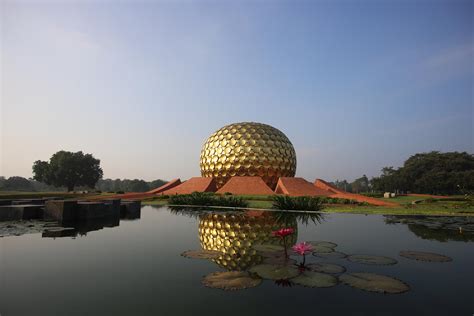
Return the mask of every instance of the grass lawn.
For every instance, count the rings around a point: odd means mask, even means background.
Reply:
[[[431,203],[426,203],[422,202],[414,205],[410,202],[417,200],[425,200],[426,198],[421,197],[401,196],[401,197],[389,199],[402,205],[395,207],[369,206],[339,205],[326,205],[322,212],[331,213],[343,213],[366,214],[401,215],[449,215],[474,216],[474,205],[469,205],[464,202],[444,201],[441,199]],[[247,201],[249,208],[266,209],[272,209],[272,198],[267,196],[258,196],[252,195],[250,196],[241,196]],[[167,199],[151,199],[142,201],[142,205],[167,205]]]
[[[95,195],[98,193],[93,193],[87,194],[67,192],[63,191],[57,192],[36,192],[14,191],[0,191],[0,199],[33,199],[47,197],[75,198],[80,198]]]
[[[394,198],[378,198],[379,200],[384,201],[397,203],[402,204],[410,204],[414,201],[424,200],[428,198],[429,197],[411,196],[398,196]]]

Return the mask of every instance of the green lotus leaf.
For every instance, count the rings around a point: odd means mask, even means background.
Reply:
[[[325,253],[321,253],[313,252],[313,255],[317,257],[328,259],[339,259],[347,257],[348,256],[344,253],[335,251],[333,252]]]
[[[305,271],[299,275],[291,280],[291,282],[307,287],[319,287],[317,288],[331,287],[337,285],[338,279],[331,275],[323,273],[310,271]]]
[[[306,265],[306,266],[310,271],[317,272],[325,273],[334,274],[344,273],[346,270],[346,268],[342,266],[334,264],[328,263],[311,263]]]
[[[313,246],[313,253],[318,253],[316,254],[323,253],[329,253],[334,252],[334,248],[327,247],[319,245],[315,245],[317,246]]]
[[[362,264],[373,265],[392,265],[397,263],[397,260],[388,257],[382,256],[361,255],[351,255],[347,257],[349,261]]]
[[[307,243],[311,244],[313,247],[320,246],[329,248],[333,248],[337,247],[337,244],[331,242],[323,241],[308,241]]]
[[[286,258],[285,252],[282,250],[278,251],[266,252],[259,252],[260,255],[265,258]]]
[[[262,263],[267,264],[273,265],[288,266],[292,266],[296,264],[297,262],[296,260],[288,258],[284,256],[279,256],[281,257],[268,257],[263,259]]]
[[[269,252],[284,251],[284,247],[280,245],[270,244],[256,244],[251,247],[258,251],[263,252]]]
[[[265,279],[277,280],[284,279],[289,279],[295,277],[300,273],[296,267],[284,265],[261,264],[253,267],[249,269],[250,272],[255,273],[261,277]]]
[[[208,250],[189,250],[182,253],[181,256],[188,258],[197,259],[215,259],[221,256],[223,254],[222,253],[218,251]]]
[[[447,256],[435,253],[426,252],[414,251],[402,251],[398,254],[401,256],[409,259],[422,261],[429,262],[449,262],[453,259]]]
[[[352,273],[348,274],[344,274],[339,277],[339,280],[343,283],[356,288],[367,291],[373,292],[395,294],[402,293],[407,291],[411,288],[407,284],[399,280],[392,277],[371,273]]]
[[[240,271],[227,271],[225,272],[216,272],[209,274],[202,279],[202,284],[207,287],[220,289],[225,290],[237,290],[250,288],[258,286],[262,281],[260,278],[256,278],[251,276],[246,272]]]

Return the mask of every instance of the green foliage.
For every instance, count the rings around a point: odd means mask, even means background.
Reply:
[[[453,152],[441,153],[433,150],[433,152],[416,154],[405,161],[404,165],[397,169],[390,167],[382,168],[382,176],[371,179],[371,184],[374,190],[382,192],[391,192],[398,191],[433,194],[455,194],[457,193],[468,194],[474,191],[474,155],[464,152]]]
[[[87,186],[93,188],[97,182],[102,177],[103,172],[100,166],[100,160],[95,158],[90,154],[84,154],[80,151],[75,153],[64,151],[60,151],[52,155],[49,162],[39,160],[34,163],[33,168],[34,179],[41,182],[59,187],[65,187],[71,192],[75,186]]]
[[[294,197],[283,195],[275,195],[273,198],[273,208],[283,210],[292,210],[315,211],[319,211],[323,209],[323,200],[319,197],[310,197],[308,196]]]
[[[113,191],[136,192],[146,192],[154,189],[164,185],[167,181],[159,179],[149,182],[143,180],[137,179],[129,180],[131,179],[102,179],[97,182],[96,188],[102,191]]]
[[[1,189],[5,191],[33,191],[34,189],[32,183],[27,179],[22,177],[14,176],[2,181],[2,185]]]
[[[247,207],[248,205],[246,201],[242,197],[230,196],[226,196],[216,195],[212,193],[208,192],[194,192],[190,194],[173,195],[169,197],[169,204],[174,205],[188,205],[211,206],[238,207]]]

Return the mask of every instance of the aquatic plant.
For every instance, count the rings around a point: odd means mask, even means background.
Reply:
[[[373,292],[383,293],[396,294],[402,293],[407,291],[411,288],[407,284],[395,278],[387,276],[371,273],[351,273],[347,274],[344,274],[339,277],[339,280],[343,283],[362,290]]]
[[[298,276],[299,272],[297,268],[293,266],[289,265],[282,265],[261,264],[252,267],[249,271],[256,274],[265,279],[277,280],[286,279],[290,279]]]
[[[273,198],[273,203],[272,208],[276,209],[285,210],[290,210],[313,211],[321,211],[323,208],[323,202],[321,198],[317,197],[302,196],[300,197],[294,197],[283,195],[275,195]]]
[[[431,262],[449,262],[453,259],[447,256],[435,253],[416,251],[400,251],[399,255],[406,258],[420,261]]]
[[[208,275],[202,280],[202,284],[207,287],[220,289],[225,290],[237,290],[251,288],[257,286],[262,282],[262,278],[254,277],[250,276],[248,272],[238,271],[227,271],[225,272],[215,272]]]
[[[293,234],[294,233],[294,229],[292,228],[282,228],[282,229],[275,231],[271,232],[273,236],[281,238],[283,242],[285,257],[288,257],[287,248],[287,237]]]
[[[387,257],[383,256],[363,255],[351,255],[347,257],[347,260],[357,263],[371,265],[392,265],[397,263],[397,260]]]
[[[292,247],[293,251],[299,255],[303,256],[303,261],[300,265],[300,267],[305,268],[306,254],[312,251],[313,250],[313,246],[310,244],[306,242],[302,242],[297,244]]]
[[[237,207],[247,207],[248,204],[243,198],[230,195],[223,196],[210,193],[206,192],[194,192],[190,194],[171,195],[168,202],[172,205],[186,205],[209,206]]]
[[[310,271],[304,271],[299,275],[291,280],[293,283],[307,287],[313,287],[322,288],[335,286],[338,282],[337,278],[331,275],[323,273]]]

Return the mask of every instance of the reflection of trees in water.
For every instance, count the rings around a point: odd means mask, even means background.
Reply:
[[[385,222],[388,224],[403,224],[407,225],[409,230],[422,239],[435,240],[442,242],[453,241],[474,241],[474,217],[449,217],[427,216],[385,216]]]

